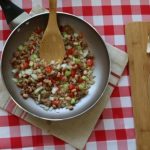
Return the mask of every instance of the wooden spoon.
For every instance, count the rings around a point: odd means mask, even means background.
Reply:
[[[42,39],[40,46],[40,55],[41,59],[43,59],[48,63],[53,60],[56,61],[62,62],[63,58],[64,58],[65,52],[64,43],[58,26],[57,21],[56,6],[57,8],[57,0],[49,0],[50,8],[49,18],[47,26]]]

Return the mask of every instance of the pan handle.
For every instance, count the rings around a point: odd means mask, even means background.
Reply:
[[[10,1],[8,0],[0,0],[0,5],[4,13],[7,23],[10,27],[11,31],[12,30],[18,25],[26,19],[28,19],[30,17],[24,10],[20,8],[16,5]]]

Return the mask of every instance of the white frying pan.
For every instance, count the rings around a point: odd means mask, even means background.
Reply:
[[[33,17],[29,17],[23,10],[19,8],[11,2],[7,0],[0,0],[0,3],[2,7],[8,23],[12,29],[13,29],[6,42],[3,49],[1,66],[2,76],[5,85],[15,103],[24,110],[34,116],[47,120],[53,120],[55,121],[68,119],[76,117],[86,112],[96,104],[100,99],[103,94],[108,82],[110,71],[110,61],[108,53],[106,46],[101,37],[91,25],[83,20],[73,15],[66,13],[61,12],[57,13],[58,21],[59,25],[70,24],[75,30],[75,31],[84,33],[84,37],[88,44],[95,58],[95,63],[94,76],[96,76],[95,80],[95,84],[91,86],[89,90],[89,94],[80,100],[76,105],[73,110],[69,110],[64,108],[60,109],[52,110],[45,110],[35,103],[34,99],[29,98],[28,100],[24,100],[20,94],[19,89],[12,80],[12,75],[11,71],[12,69],[10,61],[14,52],[20,44],[24,42],[28,38],[35,28],[37,26],[44,28],[46,27],[48,19],[48,13],[44,13],[37,15]],[[25,16],[26,20],[22,21]],[[12,28],[17,27],[14,29]]]

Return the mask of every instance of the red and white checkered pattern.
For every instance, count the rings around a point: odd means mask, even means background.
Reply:
[[[105,41],[125,51],[126,51],[125,38],[124,32],[125,26],[128,22],[135,21],[148,21],[150,16],[150,0],[83,0],[58,0],[58,10],[71,13],[76,15],[86,20],[94,26],[100,34]],[[124,72],[118,85],[115,89],[104,111],[100,117],[98,122],[87,143],[84,150],[136,150],[135,141],[135,135],[132,109],[128,67],[127,67]],[[59,139],[52,136],[48,135],[37,128],[31,125],[17,117],[10,114],[0,109],[0,149],[5,149],[42,150],[42,149],[49,150],[75,150],[70,145]],[[11,0],[16,4],[28,12],[31,10],[32,6],[40,5],[48,9],[48,0]],[[0,51],[2,51],[2,47],[10,32],[4,16],[0,8]]]

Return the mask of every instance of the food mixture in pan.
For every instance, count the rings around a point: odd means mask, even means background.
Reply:
[[[60,27],[61,34],[62,34],[65,46],[66,52],[65,57],[62,63],[60,64],[57,62],[52,61],[48,64],[45,63],[44,60],[41,60],[39,54],[39,48],[41,40],[43,35],[43,31],[38,27],[31,35],[28,40],[18,47],[18,48],[15,52],[11,61],[12,66],[13,80],[16,84],[21,90],[21,94],[24,99],[26,99],[30,97],[34,99],[37,103],[42,104],[50,108],[56,109],[59,108],[66,108],[72,110],[75,104],[79,102],[81,98],[88,94],[88,90],[93,83],[94,85],[94,78],[93,74],[94,64],[94,57],[90,52],[87,43],[83,39],[83,35],[80,33],[76,33],[69,25],[65,25]]]

